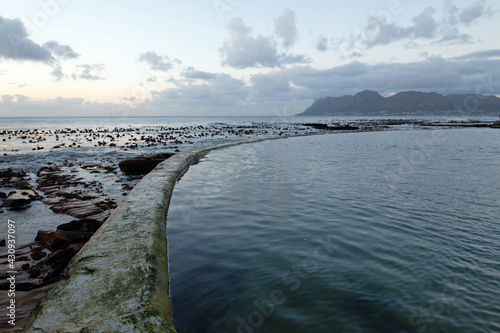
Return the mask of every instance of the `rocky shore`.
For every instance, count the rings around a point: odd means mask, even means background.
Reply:
[[[24,325],[29,315],[43,295],[67,277],[65,271],[70,260],[78,252],[105,221],[113,209],[117,207],[117,202],[102,192],[103,184],[97,181],[83,181],[80,171],[85,171],[103,177],[110,174],[117,174],[117,167],[66,162],[61,165],[50,163],[41,167],[36,174],[36,182],[22,170],[17,171],[9,169],[0,172],[0,183],[3,188],[12,188],[9,192],[0,192],[3,209],[20,211],[29,209],[33,201],[40,201],[49,206],[54,213],[64,214],[77,218],[71,222],[59,225],[55,230],[39,230],[33,242],[16,246],[16,258],[14,268],[10,267],[5,239],[0,239],[0,292],[5,295],[0,302],[0,315],[6,317],[9,298],[6,294],[10,286],[8,279],[12,271],[16,272],[16,317],[17,326],[13,326],[4,321],[0,322],[0,331],[5,332],[16,331]],[[151,156],[143,156],[119,162],[120,170],[126,175],[134,175],[122,180],[122,194],[126,195],[140,178],[149,172],[159,163],[174,154],[158,154]]]
[[[113,210],[142,177],[153,169],[157,164],[181,151],[197,147],[250,138],[304,135],[333,131],[365,131],[405,129],[409,126],[413,128],[487,127],[499,128],[500,122],[462,121],[451,121],[433,122],[421,120],[393,119],[378,120],[332,121],[294,124],[245,124],[181,127],[177,128],[159,127],[100,129],[26,130],[2,130],[0,134],[4,158],[0,163],[0,219],[9,218],[9,212],[29,212],[35,204],[46,205],[55,214],[63,214],[72,218],[70,222],[60,224],[52,230],[38,230],[31,242],[16,245],[16,275],[18,328],[22,326],[40,298],[65,277],[65,270],[70,260],[85,244],[106,220]],[[8,267],[6,241],[0,237],[0,294],[5,294],[9,287],[6,281]],[[42,162],[34,169],[38,162],[33,162],[25,168],[11,167],[5,163],[17,161],[16,157],[35,156],[35,161]],[[93,161],[86,156],[73,154],[87,148],[93,148],[92,152],[101,157]],[[0,327],[1,332],[7,332],[14,328],[2,321]],[[0,315],[4,315],[7,297],[2,297]],[[40,218],[50,218],[49,214]]]

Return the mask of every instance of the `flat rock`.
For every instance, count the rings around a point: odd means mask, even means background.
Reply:
[[[62,282],[62,281],[56,283],[44,286],[43,287],[27,291],[16,291],[16,325],[14,326],[10,325],[6,319],[8,312],[7,306],[8,306],[10,299],[7,295],[7,291],[1,290],[0,293],[0,319],[0,332],[5,333],[18,332],[22,332],[30,314],[38,303],[47,292]]]
[[[31,201],[36,200],[40,197],[38,195],[35,191],[31,190],[15,190],[10,192],[8,196],[5,200],[3,204],[3,207],[20,207],[25,206],[31,202]]]

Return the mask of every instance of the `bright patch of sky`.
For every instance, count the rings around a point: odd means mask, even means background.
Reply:
[[[500,42],[494,33],[500,30],[499,3],[492,0],[454,1],[369,0],[345,2],[340,6],[332,1],[287,1],[209,0],[192,2],[162,1],[31,0],[15,1],[0,0],[0,116],[33,116],[55,115],[270,115],[299,113],[309,106],[315,98],[353,94],[366,89],[374,90],[384,95],[407,90],[434,91],[441,93],[471,93],[500,94]]]

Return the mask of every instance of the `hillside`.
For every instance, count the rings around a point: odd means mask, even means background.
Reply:
[[[347,95],[339,97],[327,97],[316,99],[310,107],[298,115],[301,116],[366,116],[389,115],[474,115],[478,116],[485,115],[496,115],[500,114],[500,99],[495,96],[480,95],[472,94],[463,94],[443,95],[436,93],[429,93],[413,91],[401,92],[386,98],[374,91],[365,90],[354,95]]]

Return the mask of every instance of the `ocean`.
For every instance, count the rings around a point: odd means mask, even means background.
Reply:
[[[184,175],[175,188],[167,220],[173,321],[179,333],[192,332],[500,332],[500,173],[500,131],[493,129],[445,129],[333,134],[268,141],[211,152]]]
[[[59,166],[75,164],[74,168],[68,168],[63,174],[70,176],[77,176],[79,181],[90,185],[97,184],[99,193],[87,193],[91,195],[105,196],[119,204],[126,193],[122,190],[122,185],[133,186],[137,181],[123,174],[118,168],[118,162],[139,156],[145,156],[168,152],[174,153],[200,147],[255,138],[277,136],[279,131],[287,134],[304,133],[312,129],[299,129],[300,122],[322,120],[314,117],[120,117],[74,117],[44,118],[38,117],[12,118],[0,118],[0,171],[10,168],[26,172],[26,177],[33,187],[37,188],[36,175],[41,167],[51,163]],[[0,216],[0,235],[6,235],[8,219],[16,221],[18,228],[17,239],[19,243],[23,244],[33,241],[39,230],[54,230],[58,225],[72,221],[73,217],[63,214],[55,214],[42,201],[33,201],[29,209],[19,210],[4,209]],[[116,172],[108,174],[96,173],[81,167],[87,165],[92,165],[116,168]],[[0,192],[9,193],[13,188],[0,185]]]
[[[393,125],[378,131],[301,136],[242,145],[211,152],[181,177],[174,191],[167,219],[170,285],[174,324],[179,332],[483,332],[500,332],[500,208],[500,130],[487,128],[423,129],[408,125]],[[357,118],[297,117],[217,117],[209,118],[153,117],[136,118],[0,118],[0,169],[12,168],[25,170],[30,181],[36,187],[36,174],[42,165],[74,163],[79,178],[86,183],[101,182],[100,191],[118,203],[123,199],[122,185],[130,180],[119,171],[107,174],[92,173],[77,167],[86,164],[114,166],[121,160],[141,155],[181,151],[204,146],[254,138],[273,137],[322,132],[305,130],[300,125],[306,122],[356,122]],[[76,218],[52,212],[43,202],[35,201],[25,210],[0,212],[0,235],[5,235],[7,218],[16,220],[18,243],[31,242],[39,229],[49,230]],[[171,137],[161,142],[148,142],[148,138],[167,134]],[[436,122],[444,118],[425,118]],[[445,121],[471,120],[459,118]]]

